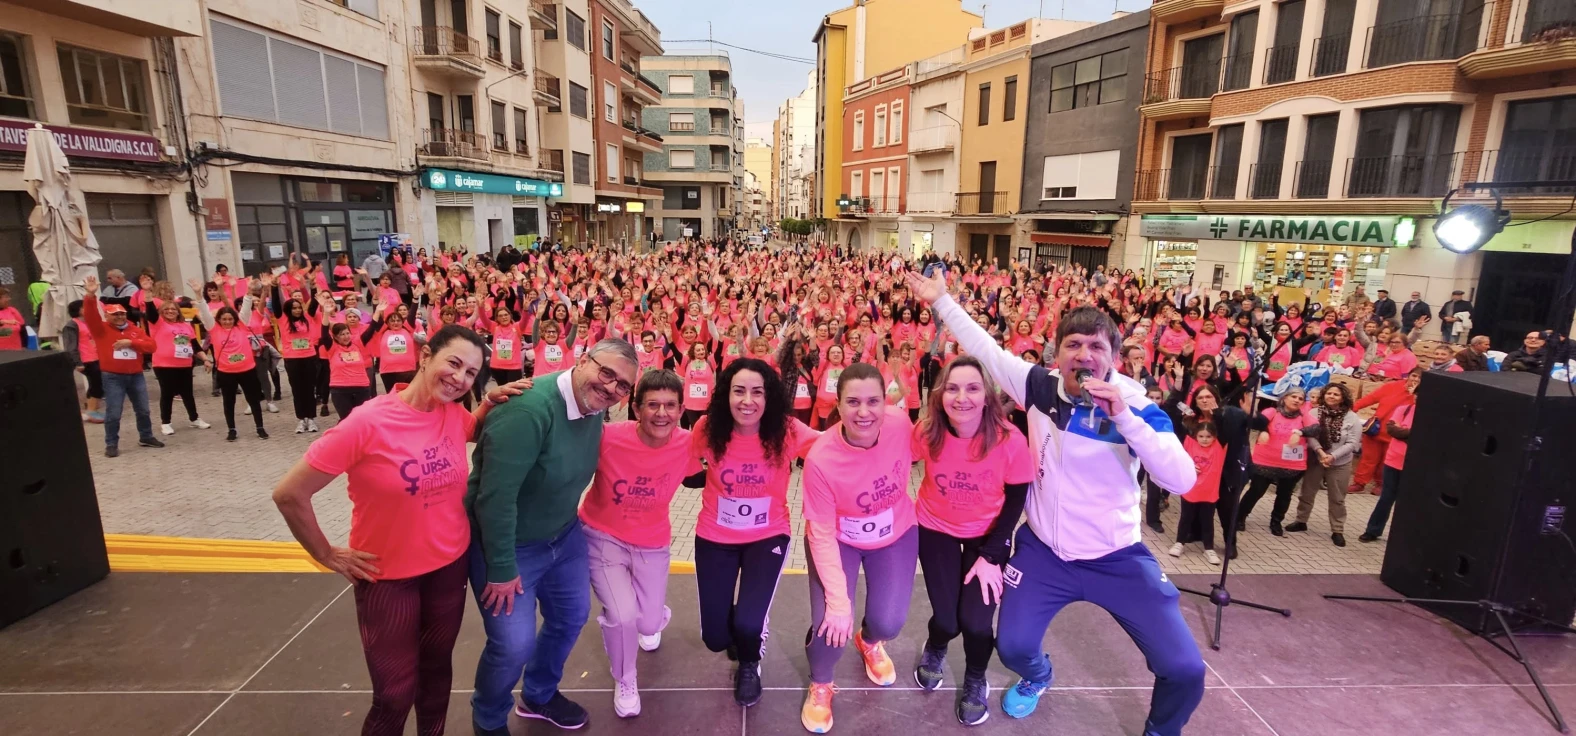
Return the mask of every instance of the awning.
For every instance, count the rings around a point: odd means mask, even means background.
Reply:
[[[1097,247],[1108,248],[1111,244],[1111,235],[1088,235],[1061,233],[1034,232],[1030,234],[1030,241],[1037,244],[1051,244],[1084,247]]]

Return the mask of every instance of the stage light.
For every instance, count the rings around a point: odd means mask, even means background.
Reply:
[[[1440,245],[1449,251],[1459,254],[1470,253],[1479,249],[1502,230],[1509,221],[1509,214],[1502,206],[1502,200],[1498,191],[1492,191],[1496,204],[1492,209],[1483,205],[1471,204],[1449,208],[1449,200],[1457,192],[1453,191],[1445,197],[1441,205],[1445,212],[1434,222],[1433,231]]]

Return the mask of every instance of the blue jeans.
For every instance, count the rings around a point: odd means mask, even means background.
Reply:
[[[127,374],[102,372],[105,406],[105,444],[107,448],[118,447],[120,425],[125,399],[130,398],[140,440],[154,440],[146,381],[143,373]]]
[[[1382,469],[1382,490],[1365,528],[1365,535],[1372,537],[1377,537],[1381,536],[1390,518],[1392,510],[1398,495],[1402,477],[1402,470],[1385,465]]]
[[[565,663],[590,613],[590,584],[587,542],[578,518],[552,540],[516,547],[516,561],[524,593],[516,598],[512,615],[481,611],[487,641],[477,666],[472,706],[474,724],[489,729],[504,729],[514,701],[512,691],[518,682],[524,702],[541,705],[557,694]],[[471,587],[480,607],[480,595],[487,585],[486,566],[479,541],[473,537],[469,557]],[[542,615],[542,628],[537,631],[536,617],[538,605]]]
[[[1016,534],[1015,550],[1004,572],[1005,586],[1000,606],[997,640],[998,653],[1003,664],[1027,680],[1048,684],[1052,678],[1052,665],[1043,650],[1043,641],[1051,619],[1069,603],[1087,600],[1110,613],[1140,648],[1155,679],[1151,707],[1144,729],[1145,736],[1178,736],[1204,695],[1205,666],[1196,643],[1177,605],[1179,594],[1142,542],[1093,560],[1063,561],[1024,524]]]

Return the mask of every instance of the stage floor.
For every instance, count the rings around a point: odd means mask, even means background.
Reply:
[[[121,736],[357,734],[371,696],[347,585],[332,574],[119,574],[0,632],[0,733],[10,736],[114,733]],[[1236,597],[1292,608],[1292,619],[1239,607],[1227,611],[1224,652],[1207,649],[1213,610],[1204,599],[1184,595],[1181,604],[1209,663],[1208,691],[1187,732],[1212,735],[1554,734],[1553,726],[1521,668],[1485,643],[1419,609],[1396,605],[1323,601],[1321,593],[1389,594],[1372,576],[1256,576],[1234,579]],[[699,642],[694,577],[677,573],[670,580],[669,603],[675,614],[658,652],[639,655],[643,715],[628,721],[615,718],[595,610],[567,666],[563,690],[591,711],[590,734],[800,734],[798,713],[809,672],[801,643],[808,620],[806,577],[785,576],[775,602],[763,678],[767,691],[761,704],[747,711],[731,703],[729,662]],[[998,734],[1141,734],[1152,680],[1135,646],[1109,616],[1093,606],[1077,603],[1058,616],[1045,640],[1057,677],[1035,716],[1016,722],[999,711],[999,689],[1016,679],[993,661],[992,717],[978,732]],[[962,657],[960,642],[952,646],[944,691],[920,692],[910,678],[924,639],[928,607],[920,580],[903,637],[888,646],[900,675],[893,688],[872,687],[852,651],[839,664],[835,733],[868,736],[963,731],[952,714]],[[1529,653],[1566,713],[1576,717],[1576,639],[1527,639]],[[449,734],[470,736],[468,692],[483,639],[475,606],[470,606],[457,650]],[[557,733],[549,725],[510,721],[513,734]],[[1207,588],[1209,578],[1178,575],[1180,585]]]

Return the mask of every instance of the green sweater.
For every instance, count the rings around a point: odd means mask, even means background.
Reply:
[[[595,473],[604,420],[600,413],[569,421],[566,402],[557,384],[558,372],[536,378],[533,388],[488,412],[476,444],[464,503],[471,522],[472,533],[483,549],[488,583],[508,582],[518,576],[515,547],[550,540],[576,518],[578,501]]]

